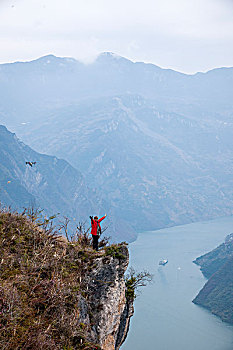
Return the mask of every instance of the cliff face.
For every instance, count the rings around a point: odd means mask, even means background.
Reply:
[[[77,350],[118,350],[124,341],[128,331],[130,318],[133,313],[133,302],[126,299],[126,286],[124,277],[129,261],[129,254],[126,244],[109,245],[96,252],[91,247],[91,240],[85,232],[77,231],[69,243],[64,237],[57,236],[46,223],[36,224],[34,217],[28,218],[24,215],[0,211],[0,324],[1,328],[0,337],[0,348],[11,350],[47,349],[52,350],[68,349]]]
[[[133,315],[133,307],[132,302],[127,301],[125,296],[126,286],[125,288],[124,274],[128,265],[128,248],[122,244],[117,251],[117,256],[102,256],[96,259],[94,268],[86,278],[86,291],[88,295],[88,299],[87,300],[82,297],[79,302],[81,311],[80,316],[80,322],[91,325],[91,331],[89,337],[90,341],[100,344],[101,348],[104,350],[118,350],[125,339],[128,331],[130,317]]]
[[[222,319],[222,320],[233,324],[233,297],[232,299],[233,291],[233,235],[231,234],[226,238],[225,242],[212,251],[195,260],[195,263],[201,266],[201,269],[204,275],[209,277],[208,281],[193,301],[196,304],[203,306]]]

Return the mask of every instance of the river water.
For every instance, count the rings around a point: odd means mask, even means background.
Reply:
[[[195,258],[211,250],[224,241],[226,235],[233,232],[233,216],[214,220],[196,223],[149,232],[141,233],[136,241],[130,244],[130,264],[139,271],[145,269],[154,274],[153,283],[141,289],[141,294],[135,299],[135,314],[131,319],[130,330],[127,338],[121,349],[128,350],[233,350],[233,326],[226,324],[206,310],[192,303],[193,299],[206,282],[198,266],[192,263]],[[168,259],[168,265],[159,267],[158,263],[162,259]]]

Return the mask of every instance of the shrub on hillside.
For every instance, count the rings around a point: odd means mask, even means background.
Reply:
[[[78,301],[86,287],[84,276],[91,268],[98,253],[91,249],[91,242],[85,230],[78,230],[69,241],[59,235],[51,225],[50,220],[42,220],[40,213],[36,212],[13,213],[7,210],[0,210],[0,322],[0,348],[10,350],[25,349],[74,349],[98,349],[99,345],[88,342],[88,326],[83,326],[79,320],[79,314]]]

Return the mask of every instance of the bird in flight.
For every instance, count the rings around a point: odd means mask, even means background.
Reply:
[[[29,165],[31,167],[37,163],[35,162],[26,162],[26,165]]]

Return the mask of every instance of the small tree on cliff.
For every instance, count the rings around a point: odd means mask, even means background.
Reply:
[[[141,272],[137,273],[133,267],[130,267],[128,273],[125,278],[126,288],[126,298],[131,301],[133,301],[136,297],[137,296],[136,292],[138,289],[139,288],[148,285],[146,284],[152,282],[153,276],[152,274],[145,270]]]

